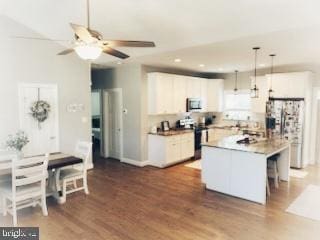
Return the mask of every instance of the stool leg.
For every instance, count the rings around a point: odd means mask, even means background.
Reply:
[[[267,192],[267,196],[270,197],[271,193],[270,192],[270,188],[269,184],[268,175],[266,178],[266,183],[267,187],[266,185]]]
[[[279,188],[279,184],[278,179],[279,179],[277,167],[277,162],[276,161],[273,163],[274,167],[273,165],[274,173],[274,183],[276,188]]]

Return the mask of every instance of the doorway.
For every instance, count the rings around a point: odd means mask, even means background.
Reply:
[[[93,156],[94,156],[98,157],[103,156],[104,149],[103,148],[103,124],[102,103],[102,91],[100,90],[92,90],[91,93],[91,112],[92,132]]]
[[[122,111],[123,107],[122,98],[122,88],[116,88],[114,89],[110,89],[104,90],[103,95],[103,106],[104,130],[105,128],[104,135],[104,156],[114,158],[122,161],[123,155],[123,126]]]
[[[24,131],[27,135],[29,139],[29,142],[24,149],[24,156],[33,156],[42,154],[49,153],[59,152],[59,135],[58,128],[59,130],[58,113],[58,92],[57,85],[51,84],[19,84],[19,111],[20,129]],[[44,103],[49,105],[50,109],[46,118],[44,121],[40,122],[30,115],[31,110],[31,106],[35,105],[38,101],[43,101]]]

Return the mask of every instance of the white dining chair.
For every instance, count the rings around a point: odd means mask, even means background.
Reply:
[[[6,185],[1,187],[2,196],[3,210],[3,215],[6,216],[8,212],[13,216],[13,225],[17,227],[17,210],[28,207],[32,206],[41,205],[43,215],[47,216],[48,214],[46,202],[46,181],[47,175],[48,157],[48,153],[44,156],[39,156],[30,158],[18,159],[13,160],[12,165],[12,181],[7,183]]]
[[[8,157],[2,156],[2,157],[0,160],[0,200],[2,200],[2,194],[3,196],[1,189],[7,184],[11,181],[11,172],[12,162],[14,158],[15,157],[10,156]],[[0,201],[0,209],[2,214],[4,211],[4,207],[2,203],[2,201]]]
[[[77,191],[84,190],[85,194],[89,194],[88,186],[87,181],[87,168],[90,157],[92,150],[92,142],[79,141],[76,145],[74,155],[79,158],[83,160],[83,164],[77,164],[77,166],[73,168],[69,168],[57,169],[55,175],[55,179],[57,191],[60,192],[62,187],[62,202],[66,202],[66,195]],[[76,183],[77,180],[83,180],[83,186],[78,187]],[[74,185],[70,190],[66,188],[71,185]]]

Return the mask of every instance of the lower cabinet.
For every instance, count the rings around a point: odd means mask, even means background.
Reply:
[[[162,168],[179,162],[190,158],[194,156],[194,133],[187,133],[171,136],[166,136],[149,134],[148,139],[148,158],[150,165]]]

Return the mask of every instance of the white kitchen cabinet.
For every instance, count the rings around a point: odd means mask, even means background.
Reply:
[[[274,97],[285,98],[303,98],[307,95],[308,87],[311,85],[309,84],[311,77],[311,73],[309,72],[294,72],[290,73],[281,73],[273,74],[272,79],[272,87],[274,91]],[[271,76],[270,74],[266,75],[266,76],[269,82],[270,82]]]
[[[202,102],[202,108],[201,112],[207,112],[207,101],[208,103],[207,98],[208,94],[207,93],[208,89],[207,91],[208,85],[208,79],[202,78],[199,79],[200,85],[200,94]]]
[[[223,110],[223,103],[224,95],[223,97],[224,91],[224,83],[223,79],[208,79],[207,82],[207,111],[214,112],[222,112]]]
[[[251,111],[257,113],[265,113],[266,107],[266,103],[268,100],[268,93],[269,87],[268,80],[266,76],[260,76],[256,78],[256,83],[257,87],[259,90],[259,97],[257,98],[251,98]],[[251,77],[252,86],[251,87],[255,86],[254,85],[254,77]]]
[[[169,136],[149,134],[148,137],[148,158],[150,165],[162,168],[179,162],[184,160],[189,159],[194,156],[194,133],[186,133],[177,135]]]
[[[154,115],[159,114],[169,114],[186,112],[186,102],[187,98],[200,98],[202,101],[202,112],[223,112],[223,92],[224,84],[222,79],[209,79],[194,77],[163,73],[155,72],[153,73],[148,73],[148,114]]]
[[[181,159],[187,159],[194,156],[194,134],[192,133],[188,134],[185,134],[181,135]]]
[[[181,113],[186,112],[186,106],[187,92],[187,88],[186,81],[184,76],[175,75],[173,79],[173,112],[177,113]]]
[[[148,113],[151,114],[167,114],[174,113],[173,104],[172,104],[174,99],[173,94],[173,80],[174,75],[170,74],[158,73],[149,73],[148,76]]]
[[[201,79],[196,77],[185,77],[186,81],[187,89],[187,97],[190,98],[201,98]]]

